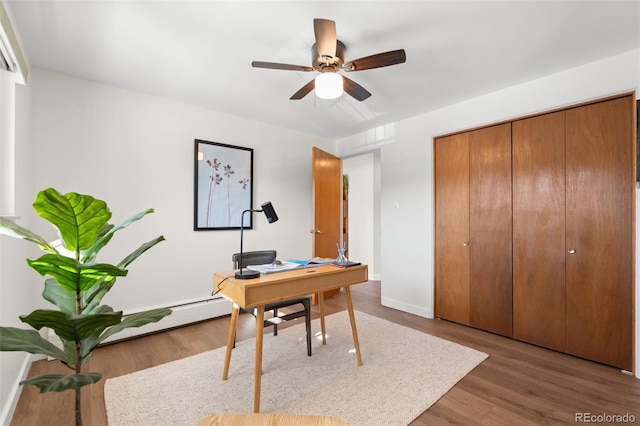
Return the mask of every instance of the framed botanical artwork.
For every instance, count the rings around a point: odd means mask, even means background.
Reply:
[[[253,193],[253,149],[195,139],[194,221],[194,230],[213,230],[240,229],[244,209],[252,209]],[[245,215],[243,228],[252,229],[252,215]]]

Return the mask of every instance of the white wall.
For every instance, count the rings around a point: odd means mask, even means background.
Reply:
[[[352,136],[338,141],[339,153],[344,156],[380,149],[381,154],[382,274],[382,304],[429,318],[433,317],[434,242],[433,217],[433,138],[439,135],[501,121],[619,93],[639,90],[640,84],[640,50],[635,50],[470,100],[409,119],[387,125],[383,128]],[[636,365],[640,365],[638,346],[640,342],[639,289],[636,283],[636,334]]]
[[[36,286],[32,284],[38,274],[27,266],[26,258],[39,254],[37,250],[22,241],[7,237],[0,237],[0,324],[4,326],[19,327],[23,328],[24,324],[18,319],[19,315],[24,315],[44,305],[41,298],[42,285]],[[16,142],[14,157],[13,190],[15,194],[11,201],[15,210],[10,213],[20,216],[19,224],[29,227],[30,217],[31,196],[27,194],[30,181],[30,167],[31,149],[26,118],[29,114],[30,108],[27,98],[16,96],[16,123],[15,134]],[[29,354],[21,352],[0,352],[0,423],[3,424],[15,407],[21,390],[17,383],[26,378],[31,359]],[[16,86],[16,90],[23,94],[29,90],[23,86]]]
[[[380,279],[376,257],[376,253],[380,250],[376,237],[380,232],[379,226],[376,227],[376,218],[379,214],[380,207],[376,200],[375,193],[377,189],[375,183],[376,169],[377,165],[375,153],[370,153],[343,160],[343,174],[348,175],[350,184],[348,206],[348,251],[350,260],[356,261],[369,265],[369,279],[374,280]]]
[[[16,175],[17,215],[21,216],[19,223],[52,240],[56,238],[52,227],[33,213],[31,206],[37,192],[51,186],[62,192],[86,193],[105,200],[113,213],[112,223],[119,223],[134,214],[153,206],[155,212],[117,233],[98,261],[116,263],[144,242],[163,234],[167,239],[129,265],[129,276],[120,279],[104,302],[125,313],[160,306],[168,306],[208,298],[212,291],[212,272],[231,269],[231,254],[239,250],[239,231],[193,231],[194,138],[254,148],[254,207],[271,200],[280,220],[269,225],[262,214],[254,216],[254,229],[244,231],[244,250],[275,248],[282,259],[311,257],[311,241],[308,231],[312,226],[311,155],[313,145],[332,153],[335,142],[282,128],[38,69],[32,69],[28,87],[18,87]],[[20,326],[17,317],[47,303],[42,301],[43,279],[26,265],[25,258],[40,255],[27,243],[2,236],[0,240],[0,294],[1,325]],[[29,361],[27,354],[0,352],[1,389],[0,403],[4,416],[14,401],[16,385]],[[212,306],[211,316],[221,313]],[[227,312],[228,303],[220,301]],[[162,321],[170,321],[175,314]]]

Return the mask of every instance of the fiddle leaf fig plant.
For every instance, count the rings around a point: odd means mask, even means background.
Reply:
[[[103,298],[115,284],[117,278],[126,276],[128,265],[149,249],[165,239],[162,235],[143,244],[116,264],[96,262],[99,251],[107,245],[116,232],[143,218],[154,210],[148,209],[133,216],[116,226],[109,223],[112,215],[106,203],[91,196],[75,193],[62,194],[50,187],[38,193],[33,205],[37,214],[57,228],[60,240],[55,244],[5,218],[0,218],[0,234],[23,239],[37,245],[45,254],[36,259],[27,259],[27,264],[45,278],[42,297],[58,309],[38,309],[27,315],[19,316],[20,320],[34,329],[30,330],[13,327],[0,327],[0,351],[21,351],[55,358],[73,370],[70,374],[52,374],[35,377],[22,381],[20,385],[33,385],[39,388],[41,393],[75,390],[75,421],[77,426],[82,425],[80,389],[84,386],[98,382],[103,375],[96,372],[83,372],[82,367],[90,358],[94,349],[108,338],[126,328],[142,326],[160,320],[171,313],[171,309],[161,308],[124,316],[122,311],[115,311],[110,306],[101,304]],[[37,333],[43,327],[51,329],[62,341],[61,349]]]

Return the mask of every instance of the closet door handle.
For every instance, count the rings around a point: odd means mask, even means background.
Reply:
[[[468,247],[469,246],[469,242],[466,241],[461,244],[465,247]]]
[[[575,254],[576,252],[577,251],[573,248],[570,248],[568,251],[569,254]]]

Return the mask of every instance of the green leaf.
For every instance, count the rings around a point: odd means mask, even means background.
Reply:
[[[62,340],[63,346],[63,350],[69,359],[73,360],[69,365],[70,368],[75,369],[78,364],[82,364],[82,360],[78,359],[76,342],[66,340]]]
[[[43,298],[57,306],[61,311],[72,315],[76,313],[76,304],[75,291],[73,291],[61,286],[54,278],[49,278],[45,280],[45,288],[42,294]]]
[[[27,260],[30,266],[42,275],[49,275],[55,278],[58,283],[65,288],[72,291],[77,292],[85,291],[95,285],[97,280],[111,276],[126,276],[128,271],[109,264],[84,264],[66,256],[54,254],[46,254],[35,260]]]
[[[35,243],[44,251],[48,251],[52,253],[57,253],[57,250],[48,242],[40,236],[6,218],[0,217],[0,234],[23,239]]]
[[[125,268],[132,262],[145,252],[160,242],[165,240],[164,236],[160,236],[141,245],[141,246],[118,263],[118,267]]]
[[[75,316],[71,316],[60,311],[48,310],[37,310],[26,316],[20,316],[21,320],[38,330],[43,327],[50,327],[61,339],[74,342],[80,342],[84,339],[93,334],[100,333],[106,328],[120,323],[122,316],[122,312],[111,312],[95,314]]]
[[[112,277],[108,277],[97,281],[95,285],[85,292],[83,296],[84,298],[83,300],[85,305],[82,311],[87,314],[92,313],[96,313],[100,307],[99,303],[100,303],[102,299],[108,292],[116,282],[116,279]]]
[[[40,393],[51,392],[60,392],[68,390],[75,390],[87,385],[97,383],[102,378],[102,374],[98,373],[82,373],[80,374],[65,375],[57,374],[51,374],[34,377],[20,382],[21,385],[34,385],[40,389]]]
[[[137,221],[141,219],[148,214],[153,213],[154,209],[150,208],[133,216],[122,222],[122,223],[115,227],[112,226],[106,233],[102,233],[100,237],[84,254],[83,261],[89,261],[94,259],[98,251],[107,244],[116,232],[127,227],[132,223]]]
[[[99,344],[109,337],[127,328],[139,327],[150,323],[157,322],[172,313],[171,309],[165,308],[159,308],[126,316],[118,325],[111,327],[103,333],[95,343],[95,345]]]
[[[0,351],[21,351],[33,354],[41,354],[59,359],[68,364],[74,364],[74,358],[70,358],[61,350],[47,340],[41,337],[39,333],[33,330],[26,330],[13,327],[0,327]]]
[[[84,194],[73,193],[61,194],[53,188],[48,188],[38,193],[33,206],[38,215],[52,223],[59,231],[65,247],[70,251],[78,253],[89,248],[93,245],[100,230],[111,218],[111,214],[105,202]]]
[[[82,364],[86,362],[97,345],[96,343],[98,340],[101,333],[106,329],[101,328],[95,330],[89,335],[84,338],[82,342],[81,352]],[[98,307],[94,313],[99,314],[109,314],[114,312],[113,308],[107,305],[103,305]]]

